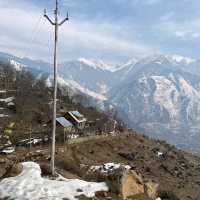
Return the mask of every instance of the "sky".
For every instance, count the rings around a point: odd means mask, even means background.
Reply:
[[[200,0],[59,0],[60,15],[58,19],[62,20],[68,11],[70,20],[59,28],[59,57],[60,61],[77,59],[81,57],[97,59],[101,59],[108,62],[115,63],[124,62],[135,57],[143,57],[155,54],[178,54],[194,58],[200,58]],[[0,51],[10,53],[22,57],[29,57],[35,59],[39,59],[51,62],[53,54],[53,28],[43,16],[43,11],[46,7],[49,15],[53,20],[53,12],[55,0],[0,0]]]

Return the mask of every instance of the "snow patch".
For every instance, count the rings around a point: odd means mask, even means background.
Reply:
[[[156,55],[149,56],[145,58],[144,58],[139,62],[142,64],[147,64],[153,62],[157,64],[161,64],[166,60],[170,62],[171,64],[176,65],[181,64],[188,65],[193,63],[197,60],[187,57],[185,57],[180,55],[174,54],[170,55],[154,54]]]
[[[1,114],[0,113],[0,118],[10,117],[8,116],[10,115]]]
[[[1,99],[0,98],[0,102],[8,103],[12,102],[15,98],[13,97],[7,97],[9,98]]]
[[[27,144],[34,144],[34,145],[39,143],[42,142],[42,139],[38,139],[34,138],[32,140],[31,138],[31,142],[30,140]]]
[[[128,62],[123,65],[122,64],[121,70],[123,68],[131,65],[134,66],[138,61],[136,58],[132,58],[132,59],[128,61]]]
[[[49,76],[46,80],[46,86],[48,87],[52,87],[51,77]]]
[[[60,178],[56,180],[50,180],[46,178],[41,178],[41,171],[40,167],[37,163],[31,162],[22,162],[23,167],[23,171],[19,176],[3,179],[0,183],[0,197],[2,198],[9,197],[15,200],[38,200],[42,199],[51,200],[61,200],[65,198],[72,200],[78,200],[77,196],[84,195],[89,198],[94,197],[97,191],[108,191],[108,186],[104,183],[88,182],[76,179],[66,179],[60,176]]]
[[[108,173],[116,170],[121,168],[122,169],[130,170],[132,168],[128,165],[125,165],[121,164],[117,163],[119,164],[111,163],[106,163],[102,165],[92,166],[91,166],[89,170],[92,171],[100,171],[102,173]]]
[[[15,147],[8,147],[4,149],[0,152],[0,153],[9,154],[13,154],[11,153],[15,152]],[[1,194],[0,193],[0,195],[1,195]]]
[[[16,60],[10,60],[10,64],[13,65],[17,72],[18,71],[22,71],[22,70],[25,66],[20,63],[15,61]]]
[[[78,61],[83,64],[91,67],[97,70],[109,71],[114,72],[118,70],[117,66],[116,66],[112,64],[105,63],[105,62],[101,60],[89,59],[83,58],[79,58]]]
[[[73,80],[68,80],[70,79],[65,80],[64,78],[60,77],[58,77],[58,84],[60,84],[60,86],[64,87],[68,87],[72,89],[72,90],[76,92],[80,92],[94,98],[95,99],[102,101],[105,101],[107,99],[104,95],[100,94],[99,94],[88,89],[82,86],[77,82]],[[52,86],[52,80],[53,80],[51,76],[46,80],[46,85],[48,86]]]
[[[182,56],[180,55],[175,54],[173,55],[168,55],[166,56],[168,59],[173,61],[177,63],[178,64],[184,64],[188,65],[193,63],[194,61],[195,63],[195,60],[191,58]]]
[[[107,85],[104,83],[98,83],[99,89],[100,94],[105,95],[107,94],[108,90],[109,90]]]
[[[6,90],[0,90],[0,94],[2,94],[6,93]]]
[[[175,86],[172,81],[163,76],[151,76],[151,78],[155,81],[156,89],[155,93],[154,94],[154,100],[161,108],[165,108],[168,112],[170,114],[170,118],[173,119],[177,119],[178,107],[179,106],[175,103],[176,101],[177,103],[179,94]]]
[[[14,106],[15,104],[12,102],[10,102],[6,105],[10,106]]]

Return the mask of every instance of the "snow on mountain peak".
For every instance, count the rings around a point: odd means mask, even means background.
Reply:
[[[102,101],[104,101],[108,99],[103,95],[90,90],[88,88],[84,87],[74,80],[66,79],[65,79],[62,77],[58,76],[57,81],[58,79],[58,84],[62,87],[68,87],[74,91],[76,94],[76,92],[78,93],[82,93],[94,98],[94,99]],[[47,87],[52,87],[53,80],[53,76],[51,75],[47,78],[46,83]]]
[[[168,59],[173,61],[177,63],[178,64],[184,64],[188,65],[196,61],[194,60],[196,59],[188,58],[190,57],[185,57],[180,55],[174,54],[175,55],[170,55],[166,56]]]
[[[106,63],[101,60],[89,59],[84,58],[80,58],[77,60],[83,64],[87,65],[96,69],[106,70],[111,71],[113,67],[112,65]]]
[[[138,59],[134,58],[133,58],[127,62],[123,65],[122,64],[122,68],[132,65],[135,65],[138,61]]]
[[[180,64],[187,65],[191,64],[196,61],[195,60],[195,59],[190,58],[175,54],[168,55],[160,54],[154,54],[156,55],[149,56],[144,58],[140,60],[140,63],[145,64],[151,63],[152,62],[157,64],[161,64],[165,62],[166,61],[167,61],[174,65]]]
[[[145,57],[138,62],[142,64],[147,64],[152,63],[152,62],[157,64],[161,64],[165,61],[168,60],[166,56],[161,54],[162,55],[158,54],[156,54],[154,55]]]
[[[26,66],[21,64],[21,63],[14,61],[16,60],[11,59],[10,62],[10,64],[14,66],[14,68],[18,71],[22,71],[22,69]]]
[[[96,69],[97,67],[95,63],[88,59],[83,58],[79,58],[78,60],[80,63],[85,64],[92,67]]]
[[[109,62],[105,62],[101,60],[93,59],[79,58],[78,61],[83,64],[87,65],[94,68],[95,69],[100,69],[106,71],[114,72],[122,68],[121,65],[114,64]]]

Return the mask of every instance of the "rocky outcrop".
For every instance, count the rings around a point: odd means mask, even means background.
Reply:
[[[9,172],[9,177],[14,177],[18,175],[22,172],[23,168],[22,164],[19,163],[14,165],[13,166]]]
[[[148,197],[152,199],[156,199],[158,191],[159,185],[158,183],[155,183],[151,181],[150,181],[146,183],[145,184],[145,192],[148,196]]]
[[[125,172],[122,177],[121,182],[121,190],[123,198],[124,199],[128,199],[126,198],[137,194],[144,193],[145,191],[144,185],[142,180],[141,176],[139,176],[136,172],[132,171],[128,172]]]
[[[121,192],[124,200],[128,198],[129,197],[134,197],[135,195],[139,195],[143,194],[147,196],[147,197],[151,199],[155,199],[157,197],[157,193],[159,184],[155,183],[151,181],[144,182],[144,181],[141,176],[134,171],[130,170],[132,171],[125,171],[121,179]]]

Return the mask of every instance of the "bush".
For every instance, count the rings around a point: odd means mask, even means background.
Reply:
[[[158,192],[158,197],[159,197],[163,200],[179,200],[179,198],[171,191],[162,191]]]

